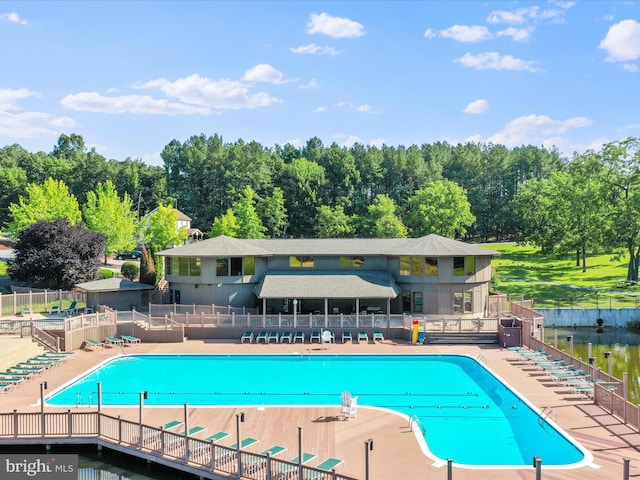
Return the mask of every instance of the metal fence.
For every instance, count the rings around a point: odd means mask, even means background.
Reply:
[[[86,302],[85,295],[79,292],[60,290],[29,290],[22,293],[15,292],[11,294],[0,294],[0,316],[7,316],[20,314],[39,313],[48,313],[53,305],[59,305],[69,304],[74,300],[81,302]]]

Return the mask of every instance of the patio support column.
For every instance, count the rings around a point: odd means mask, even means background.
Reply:
[[[359,327],[359,320],[360,304],[359,299],[360,298],[356,297],[355,309],[356,317],[356,327]]]
[[[262,300],[262,307],[263,315],[263,319],[266,320],[266,312],[267,300],[268,299],[264,298]]]
[[[324,310],[325,324],[325,328],[328,328],[328,317],[329,313],[328,308],[328,298],[325,298],[324,301]]]

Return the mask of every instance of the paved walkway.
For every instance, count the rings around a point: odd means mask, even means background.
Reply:
[[[404,480],[447,479],[446,467],[423,454],[404,417],[382,410],[360,407],[357,418],[347,422],[335,419],[340,408],[338,400],[335,407],[263,408],[189,408],[189,424],[206,426],[209,432],[224,431],[235,432],[235,414],[244,411],[246,421],[242,425],[243,436],[259,438],[263,447],[277,444],[287,446],[291,457],[297,454],[297,427],[303,427],[304,451],[313,451],[320,457],[336,456],[345,460],[344,474],[364,479],[364,442],[371,437],[374,441],[374,450],[370,452],[370,480],[400,479]],[[576,396],[561,386],[548,384],[532,371],[528,371],[515,363],[516,354],[495,346],[457,346],[453,345],[421,346],[386,341],[381,344],[339,344],[331,346],[327,353],[458,353],[473,356],[484,355],[488,367],[540,409],[550,407],[556,412],[558,424],[593,454],[593,465],[575,469],[562,470],[543,468],[543,480],[618,480],[622,478],[623,458],[631,458],[631,477],[640,477],[640,435],[591,403]],[[0,411],[39,411],[38,403],[40,383],[46,380],[50,390],[60,386],[98,363],[122,352],[119,348],[80,351],[65,364],[55,368],[0,397]],[[214,341],[192,340],[177,344],[145,344],[125,347],[131,353],[292,353],[301,351],[301,344],[261,345]],[[533,468],[519,469],[471,469],[454,466],[454,480],[532,480],[536,477]],[[144,423],[159,425],[183,416],[183,408],[147,407],[144,411]],[[126,408],[104,408],[105,412],[138,421],[138,406]],[[313,355],[323,355],[320,345],[306,345],[304,349],[310,348]],[[6,351],[8,343],[17,339],[0,338],[0,351]],[[56,410],[47,406],[47,411]]]

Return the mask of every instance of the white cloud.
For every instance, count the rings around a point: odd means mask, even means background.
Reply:
[[[479,114],[487,112],[490,104],[484,99],[479,99],[468,104],[464,110],[464,113],[475,114]]]
[[[316,79],[312,79],[306,84],[302,84],[297,87],[300,89],[315,89],[319,88],[319,85]]]
[[[623,67],[623,69],[629,72],[637,72],[639,69],[637,65],[635,64],[624,64]]]
[[[300,148],[304,146],[305,143],[299,138],[295,138],[284,142],[284,145],[289,144],[296,148]]]
[[[369,143],[371,145],[380,148],[386,143],[386,140],[382,137],[372,139]]]
[[[353,106],[353,110],[357,112],[366,113],[375,113],[370,105],[364,104],[360,105]]]
[[[208,108],[178,103],[172,103],[165,99],[156,99],[150,96],[136,95],[127,95],[111,97],[101,95],[96,92],[79,92],[81,93],[67,95],[61,100],[61,104],[65,107],[75,111],[96,112],[114,114],[128,113],[137,114],[168,115],[209,115],[211,112]]]
[[[492,36],[489,30],[483,26],[454,25],[454,26],[448,28],[440,31],[437,35],[443,38],[449,38],[459,42],[472,43],[491,39]],[[425,36],[427,36],[427,32],[425,32]]]
[[[555,120],[545,115],[539,115],[531,114],[531,115],[519,117],[509,122],[503,130],[493,135],[486,139],[487,142],[504,145],[508,147],[513,147],[532,144],[532,145],[545,144],[550,138],[554,138],[567,133],[570,129],[582,128],[590,126],[592,122],[589,118],[583,117],[575,117],[564,120]]]
[[[328,46],[319,46],[313,43],[307,45],[301,46],[294,48],[290,48],[291,52],[299,54],[308,54],[315,55],[313,54],[322,55],[327,55],[334,56],[342,53],[342,51]]]
[[[537,6],[519,8],[512,10],[497,10],[490,12],[486,22],[495,24],[502,23],[512,25],[520,25],[532,22],[540,23],[547,21],[558,23],[563,22],[567,10],[573,6],[575,2],[556,2],[554,5],[559,8],[541,9]]]
[[[14,23],[22,25],[27,25],[27,21],[20,18],[17,12],[10,12],[6,13],[0,14],[0,20],[6,20],[12,23]]]
[[[355,135],[349,135],[341,133],[333,134],[333,139],[340,141],[341,145],[347,148],[352,147],[356,143],[363,143],[362,139]]]
[[[0,89],[0,112],[17,111],[22,110],[17,103],[20,100],[33,96],[38,96],[36,93],[32,92],[25,88],[19,89]]]
[[[160,89],[166,96],[176,98],[185,104],[203,106],[209,108],[223,110],[232,110],[251,109],[265,107],[282,101],[264,92],[250,93],[250,87],[238,81],[224,79],[220,80],[215,80],[195,74],[172,81],[162,78],[136,85],[137,88]]]
[[[313,110],[314,113],[322,113],[326,111],[328,109],[324,106],[320,106]]]
[[[276,84],[281,84],[286,82],[283,79],[283,74],[269,64],[258,64],[245,72],[243,80],[250,82],[264,82]]]
[[[497,36],[507,36],[511,37],[515,41],[524,41],[529,40],[530,34],[533,29],[529,28],[520,28],[510,27],[506,29],[498,32],[497,31]]]
[[[601,42],[599,47],[607,51],[608,55],[606,60],[610,62],[635,60],[640,57],[640,23],[634,20],[624,20],[611,26],[605,37]]]
[[[364,26],[358,22],[353,21],[347,18],[335,17],[329,15],[324,12],[318,15],[314,13],[310,15],[310,21],[307,25],[307,33],[312,34],[318,33],[330,36],[336,38],[350,38],[359,37],[364,35]]]
[[[74,120],[68,117],[57,117],[49,113],[37,112],[26,112],[18,114],[13,114],[5,112],[0,112],[0,135],[8,137],[25,139],[54,138],[60,135],[64,129],[73,128],[76,124]]]
[[[502,56],[496,52],[487,52],[476,55],[468,53],[455,61],[460,63],[466,67],[482,70],[520,70],[532,72],[536,72],[540,69],[535,66],[536,62],[519,59],[509,55]]]

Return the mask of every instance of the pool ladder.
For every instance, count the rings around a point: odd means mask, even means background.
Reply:
[[[414,424],[418,425],[423,435],[425,435],[425,429],[423,425],[418,416],[414,414],[410,418],[409,424],[409,428],[412,429],[413,425]]]
[[[551,419],[553,421],[557,423],[557,416],[554,410],[549,407],[544,407],[538,419],[538,422],[540,427],[544,427],[545,422],[547,419]]]
[[[484,354],[479,354],[476,358],[477,362],[482,363],[486,363],[486,358]]]

